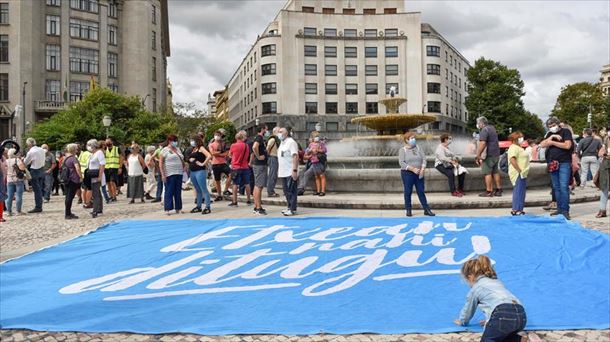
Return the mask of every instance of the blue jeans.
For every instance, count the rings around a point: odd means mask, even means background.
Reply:
[[[287,208],[294,212],[297,210],[297,182],[290,176],[288,177],[283,177],[282,182],[283,186],[283,190],[287,203]]]
[[[166,186],[164,198],[164,207],[165,211],[176,210],[182,210],[182,200],[181,196],[182,186],[182,182],[183,174],[177,175],[171,175],[166,178],[165,186]]]
[[[160,174],[156,174],[155,177],[156,182],[157,180],[157,186],[156,195],[155,199],[160,201],[162,199],[161,195],[162,197],[164,185],[162,178]]]
[[[565,213],[569,213],[570,190],[569,187],[570,181],[572,174],[571,162],[562,162],[564,163],[559,163],[559,167],[557,171],[551,173],[551,177],[553,189],[557,203],[558,212],[561,214]]]
[[[9,182],[7,185],[7,198],[5,202],[5,207],[8,213],[12,213],[12,201],[14,194],[16,198],[16,206],[17,212],[22,212],[22,203],[24,188],[24,181],[19,181],[17,182]]]
[[[42,168],[38,169],[30,169],[31,179],[31,184],[35,199],[35,209],[42,210],[43,198],[43,191],[44,185],[45,173]]]
[[[412,208],[411,200],[411,196],[414,185],[415,186],[418,198],[423,208],[425,209],[429,208],[425,194],[424,182],[424,178],[418,178],[420,176],[410,171],[401,170],[401,176],[403,184],[404,190],[404,201],[406,210]]]
[[[198,171],[191,171],[190,177],[193,185],[196,191],[197,198],[196,202],[197,208],[201,208],[202,203],[203,201],[203,197],[205,197],[206,208],[210,209],[210,195],[207,186],[207,170],[202,170]]]
[[[481,342],[488,342],[513,341],[517,342],[521,340],[520,336],[516,334],[525,328],[527,319],[524,309],[520,304],[499,304],[493,311],[482,335]]]
[[[522,178],[519,174],[513,190],[512,201],[512,210],[517,211],[523,211],[525,201],[527,185],[527,179]]]

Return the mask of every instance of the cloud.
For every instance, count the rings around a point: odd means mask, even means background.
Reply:
[[[610,62],[610,5],[607,1],[432,1],[410,0],[405,3],[407,11],[421,11],[422,21],[430,24],[438,31],[472,63],[481,56],[499,61],[508,66],[519,70],[524,81],[526,94],[524,101],[526,108],[544,117],[549,113],[562,86],[582,81],[597,82],[601,66]],[[170,0],[169,5],[172,57],[168,59],[168,74],[174,86],[174,100],[180,102],[194,101],[200,104],[207,102],[207,94],[225,86],[256,38],[274,18],[285,2],[281,0],[256,1],[220,0]]]

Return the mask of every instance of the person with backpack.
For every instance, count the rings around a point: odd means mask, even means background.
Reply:
[[[80,163],[76,155],[78,147],[77,144],[72,143],[67,145],[66,152],[59,174],[59,181],[64,187],[66,192],[65,199],[65,220],[78,219],[78,216],[74,215],[71,210],[74,197],[81,185],[81,170]]]
[[[481,168],[481,171],[484,176],[484,180],[486,191],[480,194],[479,197],[485,197],[502,196],[501,177],[499,170],[499,166],[500,152],[498,136],[494,126],[488,124],[488,119],[482,116],[476,120],[478,130],[480,128],[479,139],[479,145],[477,149],[475,161]],[[494,181],[496,186],[496,191],[493,190],[493,185]]]
[[[594,138],[592,128],[586,128],[583,132],[584,138],[580,140],[576,148],[576,151],[580,160],[580,188],[584,190],[588,178],[589,170],[593,176],[598,172],[599,168],[598,154],[603,145],[601,140]]]
[[[511,215],[516,216],[525,214],[524,209],[525,200],[527,185],[527,178],[530,167],[530,157],[528,152],[521,147],[524,138],[522,132],[514,132],[509,135],[508,139],[512,143],[507,152],[508,162],[508,174],[513,186],[512,208]]]
[[[7,173],[6,172],[7,184],[7,197],[5,201],[5,206],[8,216],[13,216],[12,206],[13,198],[15,198],[17,215],[26,215],[22,210],[23,196],[25,187],[26,173],[26,167],[22,159],[16,154],[16,149],[12,148],[8,150],[7,158],[5,162]]]

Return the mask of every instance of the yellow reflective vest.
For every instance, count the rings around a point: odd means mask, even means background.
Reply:
[[[91,153],[88,151],[82,151],[78,157],[79,165],[80,163],[81,174],[83,175],[85,174],[85,170],[87,169],[90,157],[91,157]]]
[[[106,169],[117,169],[119,168],[120,158],[119,150],[117,146],[113,146],[112,149],[106,149],[105,152],[106,165],[105,166]]]

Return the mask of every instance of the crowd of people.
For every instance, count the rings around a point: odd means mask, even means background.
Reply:
[[[68,144],[56,154],[50,152],[47,145],[39,146],[33,138],[27,138],[25,152],[13,148],[5,150],[0,165],[0,221],[5,222],[5,216],[24,215],[23,193],[32,190],[34,197],[34,206],[27,214],[43,213],[43,204],[62,191],[65,205],[65,220],[78,219],[73,210],[74,199],[88,211],[93,218],[103,214],[104,206],[116,202],[122,188],[127,185],[126,196],[129,204],[140,202],[162,203],[166,215],[183,213],[182,192],[186,182],[191,185],[196,194],[195,205],[191,213],[209,214],[212,210],[212,202],[228,201],[228,207],[238,207],[237,194],[245,194],[247,205],[253,205],[253,214],[267,215],[262,203],[262,196],[266,187],[268,197],[279,197],[275,191],[278,179],[281,183],[288,207],[281,212],[286,216],[296,215],[297,209],[298,177],[299,165],[307,163],[306,172],[312,171],[316,181],[316,195],[324,196],[326,183],[325,176],[326,146],[317,134],[312,134],[309,146],[303,151],[293,138],[289,127],[275,127],[272,132],[264,125],[258,127],[256,135],[249,140],[246,131],[237,132],[234,143],[229,144],[224,128],[214,132],[213,138],[206,144],[203,133],[194,134],[187,149],[181,148],[178,136],[172,135],[157,145],[143,148],[135,142],[120,148],[112,138],[101,140],[92,139],[81,145],[76,143]],[[214,199],[210,194],[208,179],[213,179]]]

